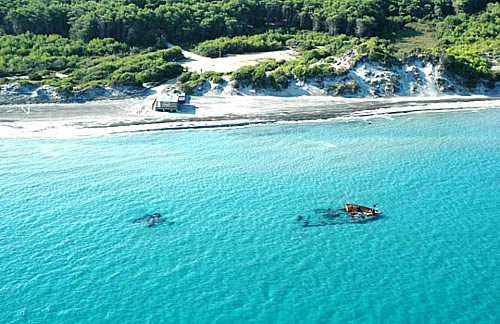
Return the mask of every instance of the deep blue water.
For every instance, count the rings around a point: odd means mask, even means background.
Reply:
[[[0,323],[242,323],[498,323],[500,319],[500,234],[500,109],[471,112],[449,112],[374,119],[370,121],[338,121],[302,124],[279,124],[238,129],[164,133],[68,140],[0,139]],[[369,205],[376,203],[385,216],[369,223],[303,228],[296,215],[317,219],[316,208],[342,208],[345,201]],[[162,224],[152,228],[131,222],[136,218],[158,211],[175,225]]]

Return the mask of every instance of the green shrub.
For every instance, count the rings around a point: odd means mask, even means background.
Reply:
[[[192,72],[186,72],[182,73],[177,79],[177,82],[182,83],[184,83],[190,80],[190,79]]]
[[[494,80],[496,77],[494,73],[490,71],[488,64],[484,59],[479,56],[465,56],[446,55],[443,61],[445,69],[453,75],[461,77],[463,81],[464,85],[471,88],[476,86],[478,81],[482,79],[487,80]]]
[[[61,86],[56,89],[55,91],[60,95],[69,95],[73,93],[73,85],[71,84],[67,84],[62,86]]]
[[[28,75],[28,78],[33,81],[39,81],[43,79],[43,77],[41,73],[33,72]]]
[[[111,78],[109,85],[114,86],[131,86],[138,87],[142,86],[142,85],[141,81],[137,79],[135,73],[126,72],[125,73],[118,75],[113,75]]]
[[[161,82],[173,78],[181,73],[183,69],[181,65],[173,62],[169,62],[164,64],[157,66],[152,67],[142,72],[137,73],[136,78],[142,83]]]
[[[221,84],[225,81],[224,80],[222,77],[223,74],[221,73],[210,71],[206,72],[204,72],[200,77],[201,79],[213,82],[214,83]]]
[[[339,96],[343,95],[348,88],[346,84],[342,83],[338,83],[336,86],[334,91],[335,95]]]
[[[276,90],[280,90],[288,88],[289,82],[290,84],[291,75],[289,72],[284,69],[276,69],[269,74],[269,78],[272,88]]]
[[[357,93],[360,87],[357,81],[356,80],[352,80],[347,83],[347,86],[351,92],[353,94]]]
[[[116,41],[110,38],[92,40],[87,43],[80,41],[72,41],[57,35],[34,35],[28,32],[17,36],[0,36],[0,74],[7,75],[18,75],[27,74],[32,81],[41,81],[44,76],[60,70],[69,75],[73,81],[86,87],[97,83],[115,85],[132,85],[137,86],[143,82],[160,82],[174,77],[182,72],[182,67],[174,61],[184,58],[179,47],[159,50],[147,53],[125,56],[130,50],[130,46]],[[44,84],[59,85],[60,81],[54,78],[44,79]],[[134,74],[133,78],[130,73]]]
[[[232,80],[237,81],[238,85],[243,86],[245,86],[251,84],[254,72],[255,72],[255,67],[253,66],[245,66],[240,68],[232,73],[231,78]]]
[[[282,49],[284,46],[286,41],[292,37],[291,35],[282,34],[278,33],[266,32],[267,33],[250,36],[223,37],[212,40],[208,40],[201,43],[196,46],[193,51],[200,55],[214,58],[227,54],[238,54],[248,52],[270,51]]]
[[[28,80],[22,79],[21,79],[17,81],[17,84],[21,86],[32,86],[36,85],[36,83]]]

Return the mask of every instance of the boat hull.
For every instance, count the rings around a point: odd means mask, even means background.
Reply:
[[[353,215],[361,213],[367,215],[377,215],[382,214],[382,212],[373,208],[354,204],[345,204],[345,209],[348,214],[352,216]]]

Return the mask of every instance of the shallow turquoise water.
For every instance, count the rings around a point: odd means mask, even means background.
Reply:
[[[147,323],[337,323],[341,322],[400,323],[494,323],[500,321],[499,227],[500,223],[500,109],[472,112],[437,113],[360,121],[336,121],[320,123],[272,125],[238,129],[167,133],[71,140],[0,140],[0,323],[26,322],[31,323]],[[298,214],[315,218],[315,208],[341,208],[345,202],[368,204],[377,203],[385,217],[369,223],[305,228],[295,220]],[[134,218],[158,211],[176,224],[151,228],[131,222]]]

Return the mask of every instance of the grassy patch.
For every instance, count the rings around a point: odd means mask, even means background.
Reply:
[[[398,52],[398,57],[404,57],[405,55],[419,53],[427,51],[437,46],[439,41],[434,35],[435,25],[431,23],[426,24],[413,22],[406,24],[404,28],[400,31],[394,44]]]
[[[214,83],[220,84],[224,83],[223,73],[208,71],[210,72],[205,72],[201,74],[194,72],[185,72],[177,78],[177,86],[183,91],[188,94],[194,93],[194,89],[199,86],[206,81],[210,81]]]

